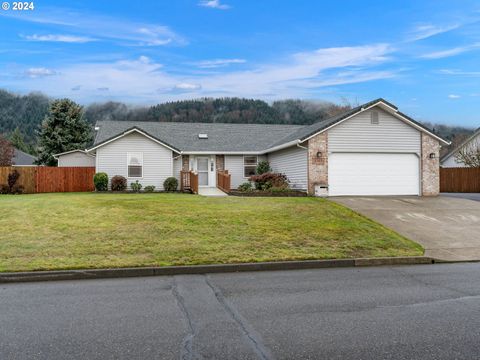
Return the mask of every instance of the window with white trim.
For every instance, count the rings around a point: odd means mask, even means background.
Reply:
[[[139,152],[137,153],[127,153],[128,176],[130,178],[142,178],[143,176],[143,153]]]
[[[256,156],[244,156],[244,177],[247,178],[253,175],[255,175],[258,161],[258,157]]]

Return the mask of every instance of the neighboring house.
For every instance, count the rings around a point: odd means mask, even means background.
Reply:
[[[164,180],[171,175],[179,178],[181,169],[198,172],[199,186],[216,187],[216,170],[228,170],[231,175],[232,188],[236,188],[253,174],[258,161],[268,160],[274,171],[284,173],[290,181],[291,187],[320,195],[437,195],[439,191],[439,149],[442,144],[450,144],[398,110],[394,105],[382,99],[377,99],[339,115],[306,126],[247,124],[101,121],[96,124],[97,132],[94,145],[86,152],[95,156],[96,172],[106,172],[110,178],[116,175],[126,176],[129,184],[137,180],[144,185],[153,185],[162,190]]]
[[[36,157],[33,156],[29,154],[15,148],[14,151],[14,156],[12,160],[14,166],[35,166]]]
[[[64,153],[56,154],[53,156],[58,162],[57,167],[95,167],[95,156],[88,153],[84,150],[72,150]]]
[[[441,160],[441,166],[446,168],[459,167],[466,167],[466,165],[462,162],[456,159],[456,156],[460,150],[465,149],[470,149],[472,150],[476,148],[480,150],[480,128],[478,128],[473,135],[468,138],[456,148],[442,157]]]

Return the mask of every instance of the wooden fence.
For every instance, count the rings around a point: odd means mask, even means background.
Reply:
[[[0,184],[7,184],[8,180],[8,175],[15,170],[19,172],[20,176],[16,185],[20,185],[24,187],[24,192],[29,193],[69,192],[87,192],[95,190],[93,181],[93,177],[95,173],[95,167],[38,167],[0,167]]]
[[[229,193],[231,189],[231,176],[228,172],[228,170],[225,170],[221,171],[217,171],[217,187],[223,191],[227,193]]]
[[[181,182],[180,180],[181,191],[190,191],[195,194],[198,194],[198,174],[196,174],[192,171],[182,171],[180,172],[180,176]]]
[[[440,192],[456,192],[475,193],[480,192],[480,168],[440,168]]]

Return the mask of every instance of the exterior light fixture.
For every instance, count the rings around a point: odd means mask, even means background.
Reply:
[[[318,158],[321,158],[322,156],[322,152],[318,151],[316,154],[317,159]]]
[[[436,156],[435,153],[430,153],[429,156],[430,159],[435,159]]]

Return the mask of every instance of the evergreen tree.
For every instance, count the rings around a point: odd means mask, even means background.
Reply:
[[[49,109],[49,112],[42,124],[39,133],[39,148],[37,164],[42,165],[52,166],[56,165],[56,160],[52,157],[55,154],[77,149],[83,149],[91,142],[92,136],[92,132],[90,126],[83,118],[83,107],[68,99],[60,99],[52,102]]]
[[[34,147],[30,144],[25,143],[25,138],[21,131],[20,131],[19,127],[16,127],[14,131],[11,134],[9,138],[10,141],[15,148],[29,154],[34,155],[36,154]]]

